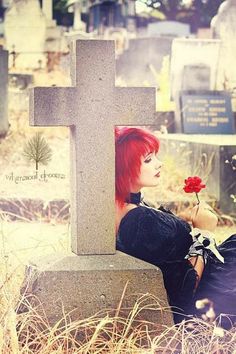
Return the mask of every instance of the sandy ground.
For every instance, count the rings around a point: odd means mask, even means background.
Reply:
[[[63,252],[70,253],[70,228],[69,224],[61,224],[51,225],[53,224],[34,222],[36,223],[14,222],[9,222],[2,220],[0,223],[0,252],[2,256],[10,258],[11,263],[26,264],[35,257],[40,257],[59,252]],[[236,233],[236,226],[231,228],[221,227],[217,227],[216,234],[217,243],[221,242],[233,233]]]
[[[16,256],[17,260],[21,263],[27,263],[31,258],[39,257],[57,252],[70,252],[70,233],[69,224],[60,224],[54,225],[46,223],[37,223],[12,222],[0,221],[0,239],[1,253],[12,258]]]

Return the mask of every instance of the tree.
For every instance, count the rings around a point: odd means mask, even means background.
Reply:
[[[46,141],[42,136],[42,134],[38,132],[25,144],[24,149],[24,155],[27,159],[29,161],[34,161],[36,164],[36,170],[38,170],[38,164],[41,163],[44,165],[48,165],[47,164],[51,159],[52,155],[52,151]]]
[[[210,22],[212,18],[217,12],[219,5],[225,0],[137,0],[147,5],[147,6],[157,10],[164,14],[166,20],[180,20],[186,22],[195,22],[198,27],[201,26],[205,27],[210,25]]]

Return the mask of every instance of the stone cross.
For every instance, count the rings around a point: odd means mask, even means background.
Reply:
[[[7,133],[9,125],[8,122],[8,52],[2,49],[2,46],[0,46],[0,136],[4,136]]]
[[[30,105],[31,125],[42,126],[69,126],[71,133],[71,213],[72,251],[77,254],[115,254],[114,202],[115,188],[114,190],[115,172],[114,149],[114,125],[150,125],[154,123],[155,100],[155,88],[125,88],[115,87],[115,54],[113,41],[89,40],[79,40],[74,43],[71,57],[76,59],[72,62],[73,71],[72,76],[73,87],[55,87],[33,88],[30,99]]]
[[[71,56],[72,78],[73,87],[37,87],[32,90],[30,97],[30,108],[31,124],[39,126],[55,126],[65,125],[70,127],[71,137],[71,209],[72,251],[76,254],[55,255],[32,261],[27,269],[34,294],[41,302],[49,320],[53,324],[62,318],[63,314],[70,312],[70,318],[87,318],[102,309],[115,308],[120,301],[122,293],[126,288],[125,308],[132,308],[139,294],[154,294],[165,308],[168,304],[161,271],[152,265],[120,252],[115,252],[115,219],[114,200],[115,168],[114,125],[150,125],[154,123],[155,101],[155,88],[120,88],[115,86],[115,49],[113,41],[91,40],[79,40],[74,43]],[[163,314],[158,311],[144,311],[141,316],[144,320],[173,325],[171,314],[167,312]]]

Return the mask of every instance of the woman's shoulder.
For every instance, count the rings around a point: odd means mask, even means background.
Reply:
[[[121,220],[119,228],[120,232],[129,232],[133,233],[137,231],[143,230],[144,232],[155,233],[157,229],[161,233],[166,234],[173,235],[179,232],[189,232],[191,229],[190,225],[170,212],[166,209],[162,208],[158,209],[144,205],[141,205],[135,208],[134,208],[127,212],[125,216]]]
[[[122,219],[122,221],[126,221],[127,222],[138,219],[148,217],[154,217],[152,218],[158,217],[158,216],[160,212],[159,210],[145,205],[141,205],[128,210],[128,211]]]
[[[174,228],[175,221],[173,218],[173,214],[169,214],[158,209],[144,205],[141,205],[128,211],[122,219],[120,223],[120,229],[125,230],[133,231],[137,229],[141,229],[149,232],[154,228],[158,227],[159,229],[164,227],[165,228]]]
[[[174,221],[165,219],[165,213],[157,209],[144,206],[139,206],[129,211],[123,218],[121,221],[117,236],[117,248],[122,251],[127,250],[134,252],[133,255],[137,253],[142,255],[147,252],[145,259],[149,259],[147,254],[155,254],[155,258],[160,257],[162,252],[167,249],[172,250],[173,243],[176,239],[177,229]]]

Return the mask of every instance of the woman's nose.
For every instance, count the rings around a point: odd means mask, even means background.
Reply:
[[[162,161],[161,161],[158,159],[156,159],[156,169],[160,169],[162,166]]]

